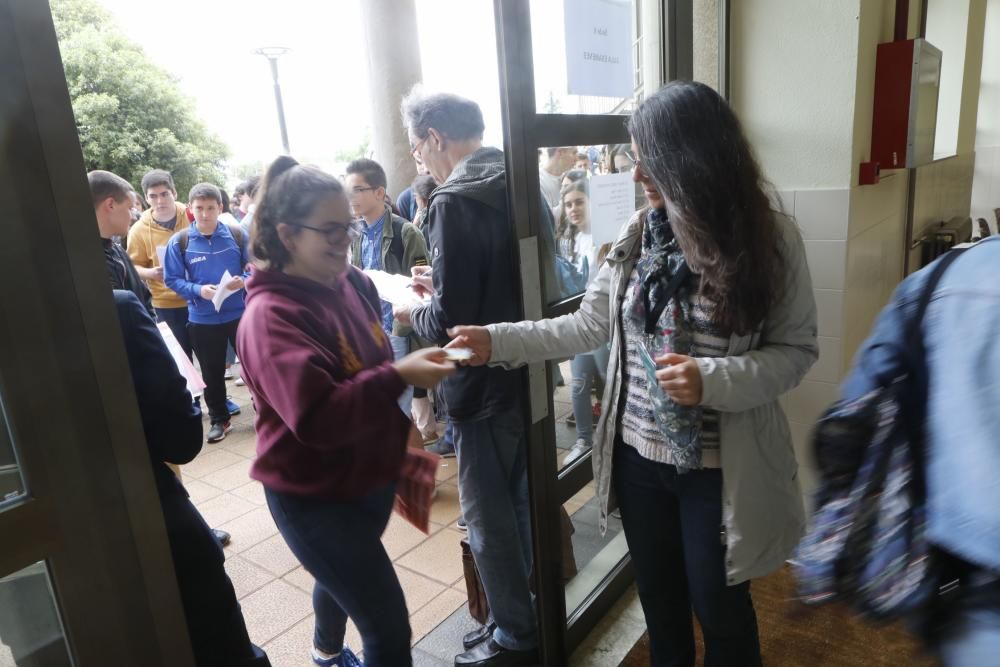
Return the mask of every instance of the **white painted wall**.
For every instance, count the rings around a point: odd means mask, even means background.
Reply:
[[[975,148],[976,152],[972,193],[972,216],[985,218],[990,224],[994,234],[998,232],[996,219],[993,210],[1000,207],[1000,0],[988,0],[985,22],[982,69]]]
[[[780,191],[814,188],[844,188],[849,185],[857,52],[859,0],[740,0],[731,6],[731,98],[766,174]]]

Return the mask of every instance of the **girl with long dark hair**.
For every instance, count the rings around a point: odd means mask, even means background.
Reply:
[[[790,432],[777,398],[797,385],[818,357],[815,304],[801,236],[792,221],[772,207],[766,184],[734,112],[714,90],[698,82],[673,82],[641,103],[631,118],[633,178],[643,189],[650,206],[636,213],[624,227],[576,313],[549,320],[452,329],[457,342],[474,350],[473,362],[515,365],[587,351],[611,341],[608,375],[592,453],[603,531],[613,492],[619,506],[649,632],[652,665],[695,665],[692,607],[704,632],[707,667],[761,664],[756,618],[750,594],[750,580],[780,568],[804,532],[804,512]]]

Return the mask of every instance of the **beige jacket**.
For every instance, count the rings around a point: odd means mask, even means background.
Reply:
[[[727,547],[727,580],[730,586],[779,569],[801,538],[805,526],[804,509],[798,479],[798,468],[787,421],[777,398],[798,385],[818,357],[816,308],[801,235],[792,221],[782,217],[788,270],[784,296],[768,320],[751,335],[731,337],[727,357],[697,359],[703,380],[703,405],[720,412],[723,513]],[[640,253],[644,212],[636,213],[626,225],[575,313],[548,320],[488,325],[492,340],[492,363],[510,367],[590,351],[610,341],[611,351],[600,420],[595,431],[592,457],[599,501],[602,533],[606,529],[608,507],[612,486],[612,456],[624,383],[622,375],[625,353],[619,312],[627,283]]]

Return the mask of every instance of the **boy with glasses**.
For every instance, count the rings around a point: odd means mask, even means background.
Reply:
[[[384,169],[375,161],[363,158],[353,161],[347,166],[345,184],[353,215],[362,220],[361,231],[352,244],[352,262],[356,267],[367,270],[377,270],[410,277],[412,267],[428,265],[425,238],[416,226],[393,213],[386,199],[387,178]],[[396,361],[410,352],[410,329],[393,320],[392,305],[382,300],[382,325],[391,343]],[[405,414],[410,417],[413,391],[412,386],[400,396],[399,405]]]

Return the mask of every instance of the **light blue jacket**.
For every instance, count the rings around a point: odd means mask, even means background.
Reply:
[[[1000,571],[1000,237],[990,237],[965,252],[948,268],[934,292],[923,321],[922,334],[927,355],[928,387],[927,409],[929,534],[934,543],[971,562]],[[900,373],[905,335],[930,272],[928,266],[901,282],[890,304],[881,313],[868,340],[863,345],[842,391],[844,398],[857,398],[876,386],[879,381]]]
[[[182,252],[179,240],[179,235],[175,234],[168,243],[164,263],[164,282],[169,288],[188,301],[189,320],[196,324],[221,324],[240,318],[244,310],[245,289],[233,294],[223,302],[221,310],[217,312],[213,303],[201,297],[200,290],[203,285],[218,285],[223,274],[228,270],[231,276],[249,277],[245,268],[249,260],[247,249],[247,235],[243,234],[243,245],[239,246],[226,224],[219,222],[211,237],[206,237],[198,231],[196,223],[189,224],[187,250]]]

